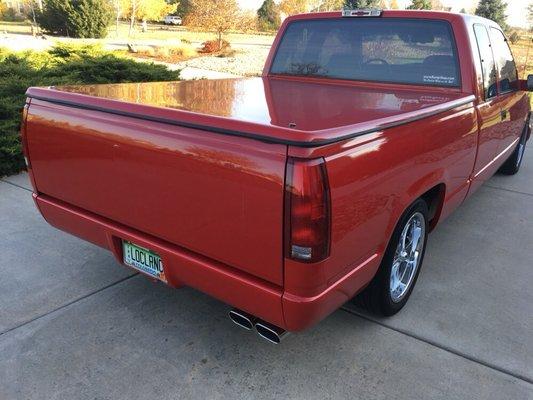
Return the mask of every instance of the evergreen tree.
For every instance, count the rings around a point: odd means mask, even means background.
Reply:
[[[274,30],[278,29],[281,23],[280,13],[278,7],[273,0],[265,0],[261,6],[257,11],[259,29],[264,30]]]
[[[377,0],[345,0],[344,3],[344,8],[347,9],[357,9],[374,8],[378,6],[379,1]]]
[[[75,11],[72,17],[73,36],[83,38],[104,38],[107,34],[109,25],[111,24],[113,18],[113,14],[108,2],[105,0],[76,0],[73,8]]]
[[[49,33],[73,37],[86,38],[102,38],[106,36],[108,27],[112,20],[113,14],[108,2],[105,0],[43,0],[43,10],[36,15],[37,21],[41,28]]]
[[[189,13],[191,9],[191,1],[189,0],[172,0],[168,3],[173,4],[177,3],[177,8],[175,14],[181,16],[182,18],[186,17]]]
[[[432,9],[432,5],[430,0],[412,0],[412,2],[407,8],[407,9],[412,10],[430,10]]]
[[[501,1],[503,0],[480,0],[477,8],[475,12],[476,15],[495,21],[497,23],[505,30],[509,27],[506,22],[506,17],[505,13],[507,5],[508,4]]]

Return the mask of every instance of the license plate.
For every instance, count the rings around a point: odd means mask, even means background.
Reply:
[[[125,264],[160,280],[166,282],[166,278],[164,272],[163,264],[160,256],[152,251],[127,241],[123,241],[123,259]]]

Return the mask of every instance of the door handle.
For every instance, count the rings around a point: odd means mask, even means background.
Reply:
[[[505,110],[501,110],[501,118],[502,120],[506,120],[507,119],[508,111],[504,109]]]

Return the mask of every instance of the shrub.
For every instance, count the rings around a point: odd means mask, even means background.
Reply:
[[[149,46],[139,47],[136,53],[138,56],[145,57],[154,58],[158,60],[166,61],[171,62],[177,62],[197,56],[197,52],[193,45],[182,44],[178,46]]]
[[[212,53],[220,51],[229,47],[230,45],[228,41],[221,39],[223,40],[209,40],[203,43],[200,52],[203,53]]]
[[[160,81],[179,80],[179,71],[170,71],[164,66],[145,63],[140,64],[130,59],[117,57],[111,53],[104,51],[98,46],[84,46],[62,45],[45,52],[13,52],[0,48],[0,110],[0,176],[18,172],[24,168],[19,134],[21,113],[25,100],[25,91],[30,86],[46,86],[68,84],[75,84]]]
[[[49,33],[73,37],[86,38],[102,38],[106,36],[108,27],[112,20],[113,14],[108,2],[105,0],[43,0],[43,10],[36,15],[37,21],[43,30]]]
[[[4,2],[0,3],[0,19],[4,21],[13,22],[21,22],[25,20],[26,19],[23,15],[16,13],[14,9],[9,7],[4,3],[2,3]]]
[[[520,39],[520,37],[517,31],[512,31],[509,36],[508,38],[512,45],[517,44]]]

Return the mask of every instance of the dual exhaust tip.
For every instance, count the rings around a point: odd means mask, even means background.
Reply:
[[[279,344],[284,337],[288,334],[288,332],[276,326],[263,321],[252,315],[237,309],[233,309],[229,311],[229,318],[237,325],[247,330],[252,330],[254,329],[259,336],[268,341],[275,344]]]

